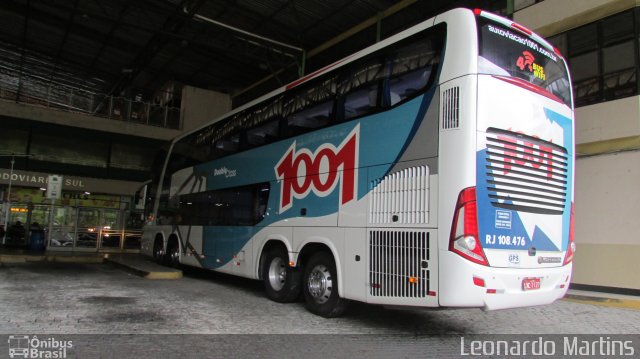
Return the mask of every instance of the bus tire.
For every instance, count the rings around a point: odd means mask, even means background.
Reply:
[[[164,264],[164,246],[162,238],[156,237],[155,241],[154,242],[153,253],[153,257],[155,261],[159,264]]]
[[[264,263],[262,276],[267,297],[274,301],[283,303],[295,301],[300,296],[300,283],[301,285],[300,271],[288,265],[289,259],[286,250],[282,247],[274,247],[267,252]]]
[[[167,245],[167,250],[165,262],[168,266],[176,268],[180,266],[180,247],[177,239],[172,237]]]
[[[332,255],[323,251],[313,255],[305,265],[303,280],[303,290],[307,309],[314,314],[327,318],[331,318],[341,316],[346,310],[348,301],[340,297],[338,293],[338,280],[335,262]]]

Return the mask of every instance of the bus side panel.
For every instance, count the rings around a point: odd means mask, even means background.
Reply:
[[[203,250],[205,257],[204,265],[208,268],[224,272],[233,272],[237,262],[234,260],[241,249],[257,231],[255,227],[249,226],[205,226],[203,232],[204,237]]]
[[[420,306],[437,306],[438,271],[438,237],[435,228],[437,224],[437,201],[439,88],[435,87],[426,93],[418,115],[420,119],[414,128],[399,157],[390,169],[387,165],[371,166],[366,173],[368,193],[364,198],[367,203],[367,228],[364,234],[361,250],[366,251],[366,264],[364,268],[366,301],[370,303],[393,305]]]
[[[442,83],[452,80],[470,73],[477,73],[477,61],[478,47],[476,21],[472,11],[465,9],[457,9],[441,15],[436,16],[434,24],[446,22],[447,26],[447,41],[444,61],[440,77],[441,84]]]
[[[447,261],[451,260],[449,249],[449,239],[457,197],[462,189],[476,185],[476,117],[477,99],[476,95],[477,81],[477,76],[469,75],[441,84],[441,92],[439,170],[439,181],[438,221],[439,235],[438,244],[440,261],[439,280],[439,299],[441,305],[448,305],[452,298],[461,294],[456,290],[457,284],[451,276],[451,266]],[[472,281],[472,272],[465,272],[463,276]],[[464,267],[460,269],[455,271],[464,271]]]
[[[345,298],[365,302],[367,301],[367,296],[368,280],[366,276],[367,254],[366,232],[366,228],[345,228],[344,255],[341,265],[343,276],[342,275],[343,288],[342,293]]]
[[[203,242],[203,226],[178,226],[176,233],[180,241],[180,247],[181,251],[180,262],[187,265],[199,267],[202,267],[200,255],[202,254]]]

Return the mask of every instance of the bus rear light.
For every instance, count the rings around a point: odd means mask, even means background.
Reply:
[[[485,287],[485,283],[484,279],[477,277],[473,277],[473,281],[474,285],[481,287]]]
[[[493,75],[492,77],[520,87],[538,94],[560,103],[563,104],[565,103],[558,97],[552,93],[542,88],[524,80],[514,77],[509,77]]]
[[[562,53],[560,51],[557,47],[553,47],[553,49],[556,55],[560,56],[558,57],[563,57]]]
[[[517,23],[512,23],[511,26],[512,28],[521,32],[529,36],[530,36],[534,33],[532,31],[525,27]]]
[[[496,294],[497,292],[497,290],[495,289],[487,289],[486,292],[488,294]]]
[[[477,216],[476,195],[476,191],[475,187],[470,187],[461,191],[458,197],[450,236],[449,250],[475,263],[488,266],[488,262],[485,255],[479,240]]]
[[[569,241],[568,246],[563,264],[566,265],[572,262],[576,248],[574,240],[574,204],[572,201],[571,206],[570,214],[569,237]]]
[[[473,12],[475,16],[480,16],[482,14],[482,10],[478,8],[474,8],[476,9],[473,9]]]

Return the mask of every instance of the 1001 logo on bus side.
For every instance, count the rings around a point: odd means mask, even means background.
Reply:
[[[275,167],[276,177],[281,184],[280,213],[287,210],[293,205],[293,198],[300,199],[306,198],[311,191],[319,197],[325,197],[332,193],[339,182],[340,186],[340,204],[344,205],[356,197],[357,189],[357,169],[358,163],[359,129],[358,124],[338,147],[328,143],[321,145],[313,152],[306,148],[297,149],[295,140]]]

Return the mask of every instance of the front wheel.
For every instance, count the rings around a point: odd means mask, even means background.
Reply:
[[[338,290],[338,280],[335,262],[332,256],[326,252],[320,252],[313,255],[305,266],[303,281],[304,295],[307,309],[311,312],[317,315],[328,318],[337,317],[341,315],[345,312],[348,302],[344,299],[339,297]]]
[[[281,247],[273,248],[267,252],[265,259],[262,276],[267,297],[274,301],[283,303],[286,302],[291,302],[297,299],[300,293],[300,274],[299,270],[290,267],[288,263],[289,259],[286,250]]]

